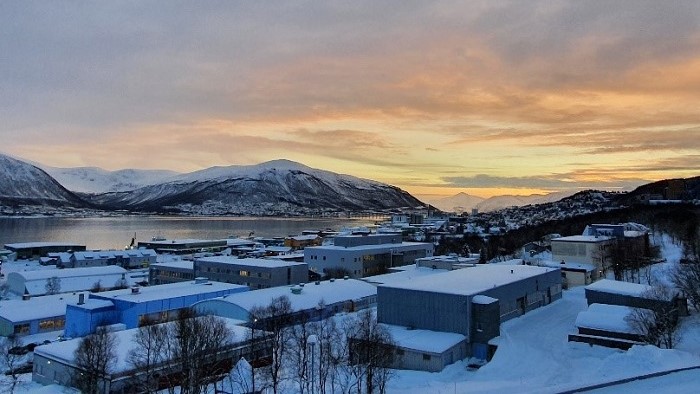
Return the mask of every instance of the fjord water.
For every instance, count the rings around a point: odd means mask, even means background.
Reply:
[[[231,236],[240,236],[245,237],[252,233],[256,236],[265,237],[297,235],[304,230],[319,230],[328,228],[336,230],[346,227],[366,225],[372,221],[365,219],[325,219],[291,218],[223,217],[173,217],[126,216],[120,217],[69,218],[59,217],[0,218],[0,248],[6,243],[27,242],[68,242],[86,245],[88,249],[123,249],[136,234],[136,241],[147,241],[156,235],[171,239],[195,238],[200,239],[222,239]]]

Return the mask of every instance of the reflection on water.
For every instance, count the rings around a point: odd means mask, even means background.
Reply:
[[[146,241],[157,235],[170,239],[190,238],[219,239],[231,236],[247,236],[251,233],[263,237],[296,235],[305,230],[313,230],[330,228],[336,230],[345,227],[367,225],[370,220],[346,219],[255,218],[248,217],[234,218],[206,217],[160,217],[127,216],[103,218],[59,218],[55,217],[35,218],[0,218],[0,247],[6,243],[44,241],[63,241],[84,244],[90,249],[123,249],[136,233],[136,241]]]

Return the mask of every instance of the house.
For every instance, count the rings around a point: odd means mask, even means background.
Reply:
[[[594,265],[599,272],[603,272],[607,270],[610,264],[612,248],[615,241],[613,237],[608,236],[586,235],[577,235],[558,238],[551,241],[552,261],[563,261],[573,263],[587,264]]]
[[[300,283],[308,281],[308,264],[292,261],[285,261],[278,259],[240,258],[229,256],[213,256],[195,259],[193,267],[195,277],[206,277],[215,281],[240,284],[248,286],[252,289],[258,289]]]
[[[289,298],[293,310],[292,320],[300,316],[305,315],[314,320],[325,318],[340,312],[349,312],[367,308],[376,304],[377,288],[370,284],[354,279],[320,281],[292,286],[283,286],[251,291],[246,293],[237,293],[226,297],[199,302],[192,307],[201,313],[205,311],[223,317],[251,322],[258,319],[250,313],[258,307],[264,307],[270,304],[273,299],[284,296]]]
[[[202,278],[194,281],[151,286],[141,287],[89,294],[89,298],[70,303],[66,306],[66,325],[65,332],[68,337],[75,337],[84,336],[94,332],[98,326],[117,324],[122,324],[128,329],[138,327],[146,323],[171,321],[175,319],[179,311],[190,307],[197,302],[216,297],[222,297],[239,292],[248,292],[248,287],[239,285],[214,282]]]
[[[152,264],[149,269],[149,284],[154,285],[192,281],[195,279],[194,270],[194,262],[189,260],[179,260],[173,261]]]
[[[16,253],[16,259],[30,259],[48,256],[48,253],[53,253],[75,251],[82,251],[86,250],[86,246],[67,242],[29,242],[25,243],[17,243],[5,244],[4,248]]]
[[[416,259],[428,256],[432,256],[434,247],[432,243],[412,242],[403,242],[401,236],[396,234],[373,234],[371,235],[340,235],[335,237],[333,245],[325,245],[306,248],[304,252],[304,260],[312,271],[327,275],[335,271],[342,272],[353,278],[359,278],[384,273],[387,269],[392,267],[413,264]]]
[[[60,294],[17,300],[4,300],[0,301],[0,336],[19,335],[31,335],[57,331],[56,336],[63,332],[65,324],[66,307],[68,303],[77,302],[80,294],[72,293],[67,294]],[[86,293],[80,293],[84,297]]]
[[[132,285],[134,281],[124,268],[116,266],[56,269],[10,272],[7,276],[7,283],[10,291],[18,295],[40,296],[51,293],[64,293],[91,290],[96,288],[105,289],[110,289],[124,287]]]
[[[443,346],[444,353],[426,353],[421,364],[411,363],[412,368],[431,371],[440,370],[449,363],[471,356],[485,360],[489,358],[489,340],[499,336],[500,323],[557,300],[561,297],[561,274],[559,269],[521,265],[477,265],[473,267],[418,277],[410,280],[377,286],[377,318],[380,323],[412,329],[425,330],[436,333],[454,333],[464,336],[464,342],[458,345]],[[399,358],[396,367],[402,367]]]
[[[678,307],[683,302],[678,294],[669,294],[667,298],[665,294],[654,294],[652,286],[641,284],[605,279],[603,279],[585,287],[585,294],[588,305],[595,304],[593,303],[625,306],[635,308],[642,308],[653,309],[658,308],[679,309],[679,312],[688,308]]]
[[[322,244],[323,238],[315,234],[309,235],[301,235],[289,237],[286,237],[284,241],[284,246],[292,248],[294,250],[303,249],[307,247],[314,246],[318,246]]]
[[[75,354],[82,339],[74,339],[65,341],[38,346],[34,350],[32,381],[45,385],[57,384],[70,387],[74,385],[74,376],[82,371],[76,364]],[[136,382],[144,372],[135,368],[129,361],[129,354],[140,345],[134,340],[138,328],[113,332],[116,341],[115,354],[116,358],[112,364],[108,375],[103,377],[100,384],[102,393],[126,393],[137,392]],[[252,335],[251,330],[245,327],[239,326],[237,321],[224,319],[227,327],[232,334],[230,342],[215,353],[208,354],[208,361],[228,370],[242,357],[249,359],[254,354],[258,357],[266,355],[259,353],[267,351],[267,346],[260,345],[269,340],[270,333],[256,331],[256,341],[251,341]],[[178,364],[169,360],[165,360],[161,363],[156,364],[151,367],[158,375],[178,373]]]

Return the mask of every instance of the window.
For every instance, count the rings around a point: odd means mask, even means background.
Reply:
[[[431,355],[427,354],[423,354],[422,357],[424,361],[430,361],[431,359]]]
[[[244,276],[245,277],[249,276],[249,271],[245,270],[240,270],[239,273],[240,276]]]
[[[29,333],[30,329],[30,324],[28,323],[22,323],[24,324],[19,324],[14,326],[14,333],[17,334],[24,334]]]

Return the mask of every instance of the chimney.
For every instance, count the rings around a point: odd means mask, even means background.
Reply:
[[[78,305],[83,305],[85,303],[84,296],[85,296],[84,293],[80,293],[82,294],[79,294],[78,299]]]

